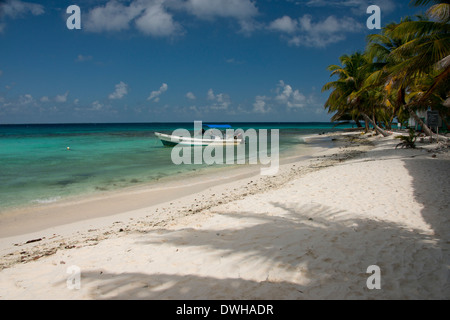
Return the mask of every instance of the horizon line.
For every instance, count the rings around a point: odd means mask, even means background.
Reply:
[[[34,122],[26,123],[0,123],[0,126],[21,125],[69,125],[86,124],[90,124],[94,125],[99,124],[147,124],[170,123],[192,123],[195,121],[155,121],[153,122],[65,122],[57,123],[59,122],[41,123]],[[220,121],[208,121],[206,122],[222,123],[220,124],[231,123],[277,123],[281,124],[286,123],[320,123],[335,124],[340,122],[326,121],[228,121],[224,122]],[[350,124],[351,122],[347,122]]]

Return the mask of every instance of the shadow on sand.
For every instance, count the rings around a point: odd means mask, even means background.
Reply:
[[[255,222],[250,226],[241,228],[183,229],[177,231],[165,229],[151,230],[143,235],[137,246],[148,246],[149,250],[164,237],[166,245],[185,250],[203,250],[210,258],[203,264],[197,261],[184,261],[186,268],[194,263],[199,264],[197,273],[186,272],[184,276],[182,264],[177,274],[148,272],[144,273],[109,273],[99,270],[82,273],[82,282],[89,284],[91,297],[98,299],[316,299],[449,299],[448,290],[441,285],[447,281],[447,268],[441,242],[417,230],[411,230],[397,224],[367,219],[352,219],[344,212],[320,205],[299,206],[294,203],[287,205],[273,202],[267,213],[240,212],[231,214],[220,212],[215,213],[226,218]],[[381,290],[369,290],[365,284],[369,276],[366,272],[368,267],[374,263],[381,268]],[[235,271],[223,274],[204,271],[222,267],[222,263],[234,264]],[[430,216],[425,218],[435,225],[438,233],[447,231],[439,229],[441,222]],[[273,217],[269,210],[276,210],[283,213]],[[418,198],[422,197],[424,191],[417,186]],[[418,177],[417,184],[423,185]]]

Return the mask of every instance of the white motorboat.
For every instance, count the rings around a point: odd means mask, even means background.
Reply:
[[[237,145],[242,143],[242,139],[234,138],[230,138],[224,139],[218,136],[215,136],[211,138],[195,138],[189,137],[177,136],[155,132],[155,135],[162,141],[163,145],[172,147],[178,145],[200,146],[215,145]]]
[[[243,143],[243,139],[239,137],[235,136],[230,137],[223,134],[218,135],[212,134],[206,135],[204,130],[202,130],[201,134],[197,136],[191,137],[179,136],[155,132],[155,135],[160,139],[164,146],[168,146],[172,147],[177,145],[186,146],[196,146],[219,145],[237,145]],[[230,125],[204,125],[210,128],[230,128]]]

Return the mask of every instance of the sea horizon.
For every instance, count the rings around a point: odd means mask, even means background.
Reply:
[[[108,124],[158,124],[162,123],[166,124],[179,123],[192,123],[195,121],[143,121],[145,122],[137,121],[121,121],[117,122],[109,121],[105,122],[96,121],[92,122],[45,122],[13,123],[0,123],[0,126],[10,126],[19,125],[19,126],[26,125],[80,125],[87,124],[85,125]],[[336,125],[336,123],[328,121],[211,121],[197,120],[203,123],[215,123],[219,124],[234,123],[253,123],[258,124],[262,123],[285,124],[303,124],[307,123],[316,124],[332,124]],[[349,122],[342,122],[342,124],[349,124],[351,125],[355,123]]]

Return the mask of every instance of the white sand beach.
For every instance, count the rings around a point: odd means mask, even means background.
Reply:
[[[0,299],[325,299],[450,299],[449,219],[450,187],[450,153],[436,144],[418,144],[419,149],[395,149],[398,139],[336,133],[332,138],[341,141],[335,148],[317,148],[313,157],[283,164],[276,176],[261,176],[258,171],[239,172],[239,176],[219,176],[207,186],[186,192],[179,191],[179,197],[167,201],[160,192],[161,203],[148,206],[149,190],[117,194],[108,201],[70,204],[70,210],[83,210],[83,220],[34,227],[30,216],[16,220],[16,228],[5,230],[0,241]],[[381,289],[369,289],[367,268],[373,264],[380,268]],[[73,266],[81,272],[79,288],[69,288],[67,281]],[[89,211],[100,207],[103,213],[88,220]],[[123,201],[134,202],[135,208],[119,206]],[[12,217],[8,223],[14,225]]]

